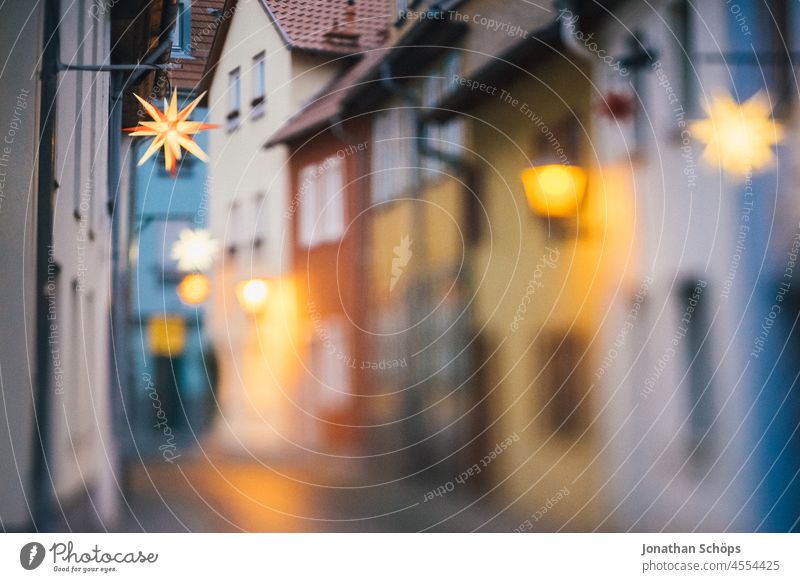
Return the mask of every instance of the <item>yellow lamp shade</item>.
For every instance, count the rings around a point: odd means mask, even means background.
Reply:
[[[269,286],[267,280],[259,278],[255,278],[238,283],[236,290],[237,298],[243,310],[248,313],[255,314],[261,313],[265,310],[269,293]]]
[[[211,287],[209,279],[206,275],[196,273],[187,275],[178,283],[177,292],[179,297],[185,304],[192,305],[197,305],[203,303],[208,297]]]
[[[575,215],[581,203],[586,189],[587,175],[585,170],[577,166],[557,164],[530,167],[521,172],[521,178],[529,205],[532,211],[540,215],[555,218],[567,218]]]

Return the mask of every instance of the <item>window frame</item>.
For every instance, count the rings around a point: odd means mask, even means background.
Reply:
[[[334,154],[327,157],[320,163],[312,163],[301,169],[299,174],[300,182],[299,204],[298,209],[299,214],[297,238],[298,246],[310,249],[320,245],[334,243],[342,239],[345,229],[345,216],[346,212],[344,182],[345,162],[338,156]]]
[[[241,91],[241,68],[237,66],[228,73],[228,113],[226,118],[228,131],[232,131],[238,127],[240,123],[241,105],[242,92]]]
[[[173,39],[172,46],[172,57],[179,58],[191,58],[191,3],[184,0],[179,0],[175,3],[177,4],[175,22],[172,32]]]
[[[687,449],[693,463],[702,465],[704,461],[713,457],[711,451],[714,447],[714,427],[716,414],[715,389],[716,379],[711,362],[715,361],[713,355],[713,333],[711,315],[709,311],[709,290],[708,283],[701,279],[687,278],[682,281],[678,290],[678,302],[681,309],[681,318],[677,324],[685,335],[683,339],[684,382],[687,401]],[[687,313],[690,313],[690,320],[686,322]]]
[[[262,51],[253,57],[252,87],[251,110],[251,114],[254,118],[262,116],[265,111],[265,106],[267,98],[266,83],[266,52]]]

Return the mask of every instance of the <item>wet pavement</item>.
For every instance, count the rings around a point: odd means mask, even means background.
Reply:
[[[429,494],[438,485],[414,479],[387,480],[351,459],[332,458],[296,459],[261,459],[210,454],[199,449],[171,464],[160,458],[129,468],[128,493],[119,531],[146,532],[325,532],[512,531],[524,520],[510,511],[499,512],[502,506],[478,488],[465,485],[436,496]]]

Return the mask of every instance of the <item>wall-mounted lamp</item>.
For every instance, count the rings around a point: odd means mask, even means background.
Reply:
[[[549,164],[547,165],[529,167],[521,172],[521,178],[529,205],[532,211],[541,216],[552,218],[569,218],[575,216],[585,194],[587,183],[587,173],[582,167],[562,164]]]
[[[261,313],[265,310],[269,293],[269,286],[266,279],[254,278],[239,283],[236,288],[236,294],[240,305],[245,312],[255,315]]]
[[[177,293],[182,302],[188,305],[198,305],[204,302],[208,297],[210,293],[211,287],[209,279],[206,275],[198,273],[193,273],[184,276],[177,287]]]

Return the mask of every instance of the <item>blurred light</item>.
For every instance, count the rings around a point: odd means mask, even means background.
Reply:
[[[197,273],[187,275],[182,279],[177,288],[178,295],[185,304],[192,305],[197,305],[203,303],[209,296],[211,287],[209,279],[206,275]]]
[[[178,262],[178,269],[185,272],[190,271],[204,271],[211,267],[219,245],[218,241],[211,238],[209,231],[202,229],[193,230],[184,228],[180,233],[179,238],[173,245],[171,251],[171,257]]]
[[[162,314],[154,316],[148,320],[147,333],[149,351],[154,355],[167,356],[171,357],[179,355],[184,351],[186,342],[186,328],[184,318],[178,315]]]
[[[243,310],[248,313],[255,314],[263,312],[266,307],[269,288],[266,280],[256,278],[240,282],[237,287],[236,292],[239,303]]]
[[[716,96],[711,105],[705,107],[708,119],[691,123],[690,129],[694,136],[706,144],[704,158],[711,164],[741,178],[746,177],[748,173],[766,168],[772,165],[775,157],[772,147],[783,139],[783,127],[771,118],[769,102],[765,94],[760,91],[740,105],[729,95]]]
[[[560,164],[547,165],[530,167],[522,171],[521,177],[529,205],[534,212],[540,215],[555,218],[565,218],[575,215],[580,205],[585,193],[587,182],[586,171],[580,167]]]

